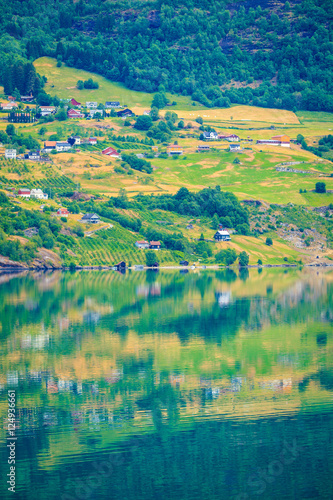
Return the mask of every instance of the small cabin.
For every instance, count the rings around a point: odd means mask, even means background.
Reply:
[[[126,269],[126,263],[123,261],[120,262],[114,266],[114,269],[118,271],[125,271]]]

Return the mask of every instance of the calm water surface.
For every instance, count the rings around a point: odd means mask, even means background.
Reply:
[[[139,500],[292,499],[309,500],[333,498],[333,406],[333,272],[320,270],[255,270],[246,271],[133,272],[122,275],[116,272],[34,273],[18,276],[0,276],[0,397],[1,419],[0,433],[1,471],[0,497],[33,500],[81,500],[92,499]],[[16,390],[16,494],[8,492],[5,478],[8,473],[7,393],[9,389]]]

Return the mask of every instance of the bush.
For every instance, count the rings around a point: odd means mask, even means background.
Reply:
[[[259,260],[257,262],[260,267],[262,264],[263,264],[261,259],[257,259]]]
[[[97,89],[99,88],[99,84],[98,83],[94,81],[91,78],[83,82],[83,85],[85,89]]]
[[[315,186],[315,192],[318,193],[325,193],[326,191],[326,184],[323,182],[317,182]]]
[[[249,262],[249,255],[244,251],[243,251],[239,254],[238,258],[239,264],[241,267],[245,267],[248,266]]]
[[[269,237],[267,237],[266,240],[266,245],[271,246],[273,245],[273,242],[271,238]]]
[[[222,250],[215,255],[215,258],[216,262],[220,263],[224,263],[226,265],[231,265],[235,262],[237,258],[237,254],[235,250],[230,248],[231,249],[228,249]]]
[[[146,266],[148,267],[152,267],[155,262],[159,263],[155,252],[151,250],[146,252]]]
[[[152,118],[148,115],[139,115],[134,125],[134,129],[135,128],[138,130],[148,130],[152,125]]]

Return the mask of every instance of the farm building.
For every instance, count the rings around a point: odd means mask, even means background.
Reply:
[[[109,147],[107,148],[103,150],[102,149],[102,154],[114,157],[119,157],[119,153],[113,148],[111,147]]]
[[[22,188],[21,187],[18,191],[18,196],[20,196],[24,198],[30,198],[30,189]]]
[[[197,147],[198,152],[208,152],[210,150],[210,146],[208,145],[198,145],[198,149]]]
[[[98,107],[98,103],[96,102],[86,102],[86,108],[92,109],[96,108],[95,109]]]
[[[154,249],[159,250],[161,248],[161,244],[160,241],[150,241],[149,243],[149,247],[150,249]]]
[[[122,110],[118,112],[117,111],[117,116],[123,118],[130,116],[133,116],[134,114],[130,109],[126,108],[127,109]]]
[[[81,107],[81,103],[77,101],[73,98],[68,102],[73,106],[76,107]]]
[[[57,141],[45,141],[44,144],[44,151],[46,152],[51,151],[56,149]]]
[[[149,247],[149,242],[144,240],[140,240],[142,241],[136,241],[135,246],[138,248],[144,249],[148,249]]]
[[[167,153],[170,155],[177,155],[183,154],[183,148],[179,145],[169,145],[171,146],[167,146]]]
[[[263,145],[277,146],[286,147],[290,147],[290,140],[289,142],[285,141],[281,141],[280,139],[273,139],[273,138],[269,140],[263,139],[261,139],[256,141],[256,144]],[[275,136],[278,137],[283,137],[281,136]]]
[[[90,145],[96,145],[97,143],[97,138],[95,137],[89,137],[88,142]]]
[[[70,214],[69,213],[66,207],[61,207],[57,210],[56,215],[59,216],[66,217]]]
[[[15,149],[6,149],[5,152],[5,158],[8,159],[14,159],[16,158],[17,150]]]
[[[71,119],[78,118],[83,118],[84,116],[84,114],[77,110],[73,109],[69,109],[67,113],[67,117]]]
[[[81,218],[80,222],[85,223],[90,223],[95,224],[100,222],[100,218],[98,214],[94,213],[87,213]]]
[[[118,108],[120,107],[120,102],[118,101],[106,101],[105,104],[105,109]]]
[[[215,233],[214,237],[215,241],[230,241],[231,239],[229,232],[225,230],[221,229],[220,229]]]
[[[272,137],[272,140],[276,140],[280,142],[282,147],[290,147],[290,137],[286,135],[277,135]]]

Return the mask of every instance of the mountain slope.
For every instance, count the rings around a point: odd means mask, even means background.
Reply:
[[[70,0],[58,2],[40,0],[23,2],[16,1],[8,3],[3,0],[0,5],[3,15],[0,27],[4,65],[1,78],[8,92],[18,86],[19,74],[8,82],[8,67],[21,57],[35,58],[45,55],[54,56],[72,66],[96,72],[111,80],[123,82],[128,88],[150,92],[156,91],[162,84],[169,92],[186,94],[207,106],[227,107],[232,103],[250,104],[288,109],[333,110],[331,94],[333,89],[332,66],[333,59],[332,26],[333,15],[331,2],[327,0],[310,0],[298,2],[287,2],[251,0],[233,2],[200,0],[195,2],[176,0],[167,3],[134,1],[113,3],[100,0],[74,2]]]

